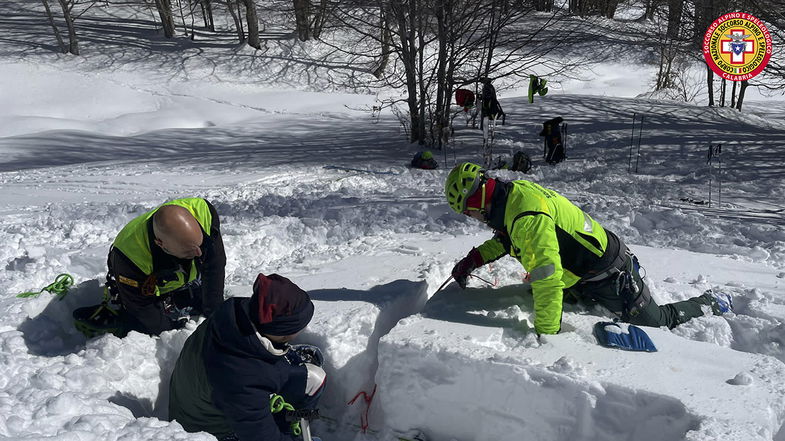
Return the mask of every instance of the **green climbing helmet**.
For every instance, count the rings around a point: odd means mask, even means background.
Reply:
[[[466,209],[466,201],[479,187],[482,183],[485,170],[479,165],[468,162],[457,165],[449,174],[445,183],[445,195],[452,210],[461,215]]]

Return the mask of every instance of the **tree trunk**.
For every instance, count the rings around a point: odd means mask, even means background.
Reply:
[[[310,5],[310,0],[293,0],[296,24],[296,30],[298,37],[301,41],[306,41],[310,39],[310,32],[309,21],[310,13],[309,9]]]
[[[47,0],[42,0],[43,5],[45,9],[49,22],[51,26],[61,52],[64,53],[68,53],[68,49],[66,46],[58,28],[56,24]]]
[[[376,79],[381,79],[387,66],[388,65],[391,51],[392,37],[389,24],[389,18],[386,11],[383,6],[380,10],[380,29],[381,53],[379,63],[372,73]]]
[[[68,0],[59,0],[62,10],[68,33],[69,39],[68,52],[74,55],[79,55],[78,41],[73,20],[71,13],[71,7]]]
[[[261,49],[261,44],[259,34],[258,18],[255,5],[254,0],[241,0],[245,6],[245,10],[248,33],[248,45],[249,45],[257,49]]]
[[[418,127],[419,131],[418,136],[418,143],[421,145],[425,144],[426,110],[426,91],[425,78],[424,59],[425,33],[424,14],[418,13],[415,16],[417,17],[418,53],[418,67],[417,71],[419,87],[419,108]],[[412,1],[413,5],[416,2]]]
[[[741,83],[738,99],[737,106],[736,105],[737,110],[741,111],[746,88],[748,87],[748,80],[743,80]]]
[[[654,15],[656,8],[655,0],[647,0],[646,4],[645,13],[645,19],[649,20],[653,20],[654,19]]]
[[[735,81],[733,81],[732,91],[731,98],[731,107],[734,108],[736,107],[736,96],[737,82]]]
[[[725,107],[726,95],[726,88],[727,82],[725,78],[724,77],[721,81],[720,102],[720,107]]]
[[[400,59],[404,66],[404,74],[406,81],[407,97],[406,101],[408,106],[410,129],[409,136],[412,143],[420,141],[418,135],[420,131],[418,125],[418,105],[416,66],[416,61],[417,51],[413,21],[415,9],[413,5],[409,4],[409,10],[405,10],[406,6],[398,1],[394,1],[394,13],[397,24],[397,30],[401,53]],[[411,4],[416,0],[410,0]]]
[[[244,43],[246,39],[242,24],[242,20],[238,13],[240,11],[235,12],[233,4],[232,4],[234,0],[226,0],[227,6],[235,24],[238,37],[240,44]]]
[[[714,99],[713,95],[714,91],[713,86],[713,72],[707,63],[706,65],[707,75],[707,86],[709,103],[708,106],[713,107],[715,103],[714,104]]]
[[[681,20],[683,12],[684,0],[668,0],[668,24],[666,36],[669,40],[673,41],[678,39],[681,27]]]
[[[604,16],[609,19],[613,19],[618,6],[619,0],[609,0],[606,6],[606,10]]]
[[[327,21],[328,16],[330,12],[328,9],[328,0],[321,0],[318,8],[311,22],[311,34],[314,39],[319,39],[322,32],[323,28]]]
[[[450,98],[445,96],[449,91],[449,87],[446,87],[446,75],[448,55],[447,45],[448,41],[448,31],[446,22],[446,17],[449,13],[446,6],[443,1],[437,1],[437,5],[435,8],[435,15],[437,23],[438,41],[439,46],[438,53],[438,59],[436,79],[437,88],[436,111],[435,115],[438,147],[441,150],[446,142],[444,138],[445,129],[449,124],[449,116],[445,117],[445,97],[448,101]]]
[[[155,0],[156,5],[162,25],[164,32],[165,38],[170,38],[174,37],[175,33],[175,26],[172,12],[171,8],[171,4],[170,0]]]
[[[212,8],[212,0],[202,0],[200,3],[202,10],[205,28],[206,29],[213,32],[215,31],[214,20]]]

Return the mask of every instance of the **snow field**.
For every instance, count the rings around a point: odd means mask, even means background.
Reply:
[[[226,41],[204,48],[182,38],[166,42],[147,28],[127,27],[121,53],[110,29],[96,28],[82,57],[53,56],[36,45],[52,38],[44,19],[35,26],[12,26],[12,20],[0,24],[8,38],[0,45],[0,124],[0,436],[16,440],[121,441],[214,439],[206,434],[186,434],[177,422],[165,422],[169,377],[182,344],[198,324],[153,338],[133,333],[123,340],[108,335],[88,341],[72,327],[71,310],[99,302],[107,252],[115,235],[129,220],[171,198],[204,196],[218,207],[227,254],[227,296],[248,296],[256,273],[281,273],[309,291],[316,302],[316,317],[300,340],[323,347],[329,379],[321,411],[332,420],[314,425],[324,440],[386,441],[411,428],[421,429],[434,441],[509,438],[555,440],[785,440],[785,232],[785,176],[782,172],[785,131],[780,103],[755,103],[749,95],[744,113],[634,97],[644,90],[650,70],[634,57],[586,73],[587,81],[550,79],[551,93],[529,104],[509,90],[499,92],[509,118],[496,132],[496,153],[508,155],[522,148],[536,161],[533,173],[496,172],[503,179],[530,179],[563,193],[628,242],[641,260],[655,299],[661,303],[684,300],[714,286],[735,296],[736,314],[700,317],[673,330],[646,329],[661,351],[653,354],[624,353],[598,347],[590,333],[594,322],[611,318],[606,310],[565,305],[563,333],[539,343],[530,331],[532,301],[519,264],[508,257],[474,272],[496,286],[471,278],[468,291],[449,286],[435,294],[457,259],[491,235],[482,225],[450,212],[443,200],[442,184],[454,161],[478,160],[479,131],[457,125],[449,156],[434,152],[442,167],[436,171],[409,170],[406,166],[419,146],[407,146],[398,121],[386,112],[373,124],[367,109],[377,101],[374,95],[330,93],[340,81],[306,66],[275,59],[285,51],[318,60],[320,48],[273,38],[268,57]],[[541,122],[558,115],[569,123],[568,160],[554,168],[541,163]],[[684,202],[707,200],[706,146],[723,142],[723,207]],[[73,274],[78,285],[61,301],[47,294],[26,301],[13,295],[46,285],[61,271]],[[638,175],[628,172],[632,112],[645,116]],[[365,403],[346,404],[362,390],[370,394],[375,383],[378,389],[369,410],[370,433],[358,434]],[[5,4],[18,19],[27,5]]]

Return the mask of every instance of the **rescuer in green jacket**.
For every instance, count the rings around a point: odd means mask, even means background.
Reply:
[[[220,221],[215,208],[206,200],[199,198],[185,198],[168,202],[132,220],[120,231],[109,252],[107,286],[112,296],[121,306],[126,326],[131,329],[150,334],[157,335],[166,330],[180,328],[189,315],[203,315],[207,317],[223,302],[226,258],[220,230]]]
[[[708,306],[718,315],[728,311],[732,306],[730,296],[709,291],[698,297],[667,305],[657,305],[639,273],[638,260],[620,239],[564,197],[554,191],[525,180],[507,182],[487,177],[480,165],[464,162],[452,170],[445,183],[445,193],[451,209],[482,221],[495,230],[495,236],[474,249],[452,269],[452,275],[461,288],[465,288],[468,276],[473,270],[508,254],[517,259],[529,273],[534,302],[534,329],[539,334],[554,334],[560,331],[564,290],[569,290],[582,300],[601,304],[624,321],[645,326],[665,326],[672,328],[704,313],[702,306]]]

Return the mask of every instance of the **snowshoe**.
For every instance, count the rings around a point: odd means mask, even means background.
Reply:
[[[128,328],[124,319],[122,311],[111,308],[105,303],[87,307],[79,308],[73,311],[74,327],[88,338],[96,337],[105,334],[110,333],[120,338],[126,336],[128,332]]]

